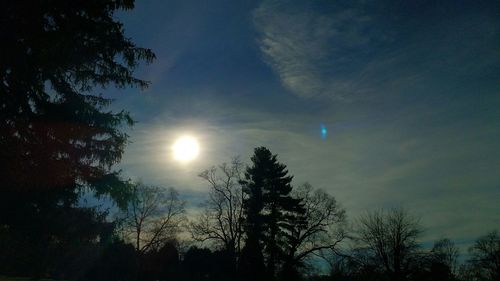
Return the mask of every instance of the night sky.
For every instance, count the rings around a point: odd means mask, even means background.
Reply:
[[[116,98],[113,109],[127,109],[138,122],[129,132],[131,142],[120,165],[124,176],[163,186],[173,186],[190,199],[192,209],[209,190],[197,174],[204,169],[240,155],[247,164],[255,146],[264,146],[279,155],[279,160],[287,165],[296,185],[306,182],[330,192],[346,208],[350,219],[370,210],[402,206],[423,219],[426,241],[444,237],[454,239],[462,246],[500,225],[500,1],[149,1],[137,1],[136,9],[116,15],[124,22],[125,33],[139,45],[153,49],[158,57],[152,65],[139,67],[138,76],[152,82],[146,91],[108,89],[104,94]],[[199,159],[184,164],[172,160],[170,148],[175,139],[185,133],[197,137],[201,147]]]

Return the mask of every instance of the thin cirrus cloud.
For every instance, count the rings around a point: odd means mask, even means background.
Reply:
[[[279,77],[284,87],[300,97],[310,98],[314,97],[327,98],[335,100],[347,99],[350,92],[360,91],[353,84],[352,78],[346,77],[343,72],[358,62],[359,58],[348,54],[347,51],[360,52],[356,55],[364,58],[367,54],[362,49],[383,40],[390,40],[384,34],[375,32],[371,27],[373,20],[355,6],[335,12],[321,13],[307,2],[295,5],[282,1],[264,1],[253,13],[254,24],[260,35],[258,41],[259,47],[268,63]]]
[[[274,71],[284,87],[292,93],[301,98],[315,98],[334,101],[351,101],[384,98],[393,94],[412,95],[420,85],[426,85],[438,77],[441,84],[452,82],[445,79],[469,79],[479,72],[487,68],[494,69],[498,63],[498,49],[490,48],[498,43],[498,25],[493,16],[474,6],[468,9],[452,2],[435,3],[423,1],[421,5],[385,2],[373,3],[368,1],[326,2],[316,5],[312,2],[265,0],[253,12],[253,23],[259,35],[257,42],[265,61]]]

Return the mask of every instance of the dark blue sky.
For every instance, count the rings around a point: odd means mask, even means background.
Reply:
[[[500,226],[500,54],[500,5],[497,1],[153,1],[137,1],[135,10],[118,14],[127,34],[139,45],[153,49],[158,57],[154,64],[140,67],[137,74],[153,83],[147,91],[128,90],[124,93],[110,92],[117,99],[114,108],[129,110],[139,123],[130,132],[132,142],[127,149],[121,167],[125,175],[150,183],[176,187],[179,191],[195,196],[208,190],[196,175],[203,169],[239,155],[247,162],[254,147],[265,146],[271,149],[295,176],[295,185],[307,181],[330,192],[346,207],[350,217],[354,218],[362,212],[383,207],[404,206],[422,218],[428,240],[445,236],[465,242]],[[201,141],[200,159],[185,165],[172,161],[169,148],[176,137],[188,133]],[[327,139],[321,139],[321,124],[328,129]]]

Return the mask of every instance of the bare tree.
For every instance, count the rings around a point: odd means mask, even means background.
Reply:
[[[158,249],[167,242],[172,240],[179,231],[180,225],[184,218],[185,204],[179,197],[178,192],[172,188],[167,189],[160,187],[146,185],[140,182],[133,184],[133,197],[130,201],[128,207],[125,212],[123,220],[124,233],[126,237],[133,242],[137,252],[141,254],[154,249]]]
[[[324,256],[325,251],[334,252],[339,243],[346,237],[345,226],[346,217],[344,208],[340,207],[335,198],[324,191],[320,189],[314,189],[308,182],[293,190],[293,197],[301,199],[301,203],[305,209],[304,215],[298,218],[287,235],[288,248],[286,252],[287,257],[284,266],[295,267],[312,255],[317,255]]]
[[[357,240],[363,249],[363,253],[368,254],[373,264],[381,269],[391,280],[395,281],[404,280],[410,272],[411,267],[416,263],[418,254],[417,251],[419,247],[417,240],[422,231],[419,220],[412,216],[402,209],[393,209],[389,211],[382,210],[369,213],[359,219],[358,224],[358,235]]]
[[[240,251],[242,246],[243,226],[243,200],[245,195],[242,190],[240,183],[244,167],[243,163],[237,157],[232,160],[230,164],[224,163],[215,168],[215,166],[202,172],[199,176],[207,182],[210,188],[209,195],[200,214],[191,222],[189,227],[192,237],[198,241],[211,241],[217,245],[221,246],[230,253],[232,253],[236,256]]]
[[[438,240],[434,244],[431,253],[433,260],[437,261],[447,266],[452,274],[456,276],[458,272],[458,264],[459,250],[451,240],[447,238]]]
[[[479,238],[469,250],[471,257],[468,261],[469,266],[468,267],[473,280],[487,281],[500,280],[500,236],[498,231],[493,231],[484,236]]]

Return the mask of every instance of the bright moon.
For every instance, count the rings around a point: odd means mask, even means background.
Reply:
[[[192,137],[188,137],[187,136],[179,138],[172,147],[173,152],[174,156],[174,159],[179,161],[186,162],[190,161],[194,159],[198,156],[199,152],[199,145],[196,139]]]

